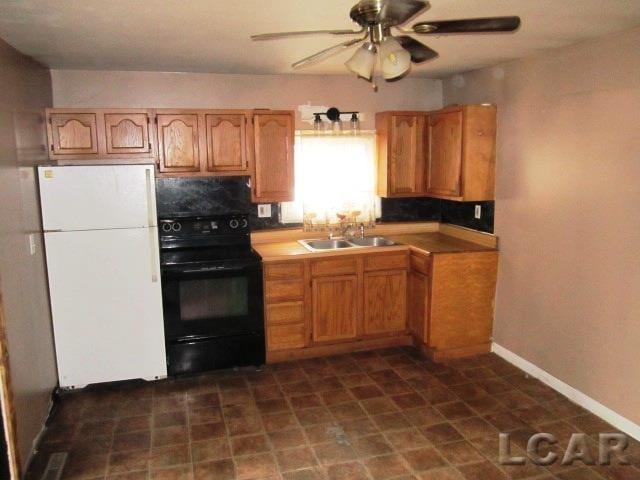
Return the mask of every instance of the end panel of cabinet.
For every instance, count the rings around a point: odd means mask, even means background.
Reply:
[[[463,134],[463,142],[462,146],[463,152],[463,193],[464,201],[486,201],[495,199],[495,172],[496,150],[496,107],[492,105],[471,105],[464,107]]]
[[[376,137],[377,159],[377,195],[385,198],[389,196],[388,180],[389,134],[389,115],[386,113],[376,113],[375,117]]]
[[[294,135],[295,115],[293,111],[286,112],[264,112],[255,113],[252,118],[253,140],[253,172],[252,200],[254,203],[291,201],[294,197]]]
[[[486,344],[491,341],[498,262],[498,251],[434,255],[432,263],[431,302],[429,320],[429,347],[438,350],[454,349]]]

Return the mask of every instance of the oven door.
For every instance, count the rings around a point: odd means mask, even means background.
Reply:
[[[264,329],[262,301],[262,277],[260,263],[227,266],[174,266],[163,269],[162,278],[163,302],[165,325],[165,334],[168,342],[187,342],[222,337],[251,334],[263,335]]]

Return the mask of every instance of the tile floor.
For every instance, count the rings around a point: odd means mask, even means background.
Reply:
[[[155,383],[133,382],[99,386],[63,395],[26,477],[39,480],[50,452],[70,452],[62,478],[102,479],[291,480],[377,479],[482,480],[506,479],[617,480],[640,479],[640,447],[633,443],[630,466],[587,467],[578,462],[572,467],[501,466],[498,462],[498,432],[512,432],[512,453],[520,453],[530,435],[536,431],[554,432],[565,446],[571,432],[595,433],[614,429],[491,353],[443,366],[420,359],[411,348],[373,351],[269,366],[261,370],[222,371],[189,378],[163,380]]]

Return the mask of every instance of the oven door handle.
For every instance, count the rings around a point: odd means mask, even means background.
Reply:
[[[248,267],[244,266],[239,267],[205,267],[197,269],[187,269],[181,270],[177,273],[197,273],[220,272],[236,272],[245,270]]]

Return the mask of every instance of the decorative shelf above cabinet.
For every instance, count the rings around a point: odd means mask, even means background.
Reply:
[[[52,108],[46,110],[48,136],[50,147],[49,156],[53,160],[134,159],[155,157],[153,132],[150,126],[153,116],[151,110],[141,109],[94,109]]]
[[[376,113],[376,127],[378,151],[378,194],[383,197],[433,197],[461,201],[481,201],[494,200],[495,164],[496,107],[492,105],[467,105],[448,107],[438,111],[428,112],[400,111]]]

